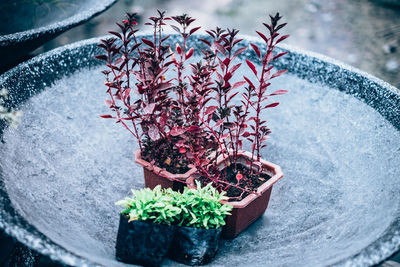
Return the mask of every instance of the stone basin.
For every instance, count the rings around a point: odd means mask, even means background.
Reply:
[[[40,1],[9,0],[0,2],[0,54],[1,60],[0,67],[16,62],[18,58],[22,57],[63,32],[88,20],[104,11],[118,0],[38,0]]]
[[[288,74],[275,80],[270,89],[287,89],[289,93],[279,98],[280,106],[267,112],[265,117],[272,131],[269,146],[262,151],[263,158],[280,165],[285,175],[274,187],[267,213],[234,240],[221,240],[219,253],[211,266],[243,266],[251,262],[253,266],[319,266],[323,265],[354,266],[366,266],[380,263],[400,248],[400,94],[399,90],[376,78],[327,57],[285,46],[278,48],[290,52],[275,65],[289,70]],[[140,188],[144,185],[142,168],[134,163],[134,155],[137,145],[128,132],[112,121],[98,118],[109,111],[103,102],[106,96],[102,73],[103,64],[92,57],[100,52],[96,47],[99,39],[90,39],[56,49],[36,57],[0,76],[0,87],[10,91],[10,104],[22,110],[24,115],[17,129],[0,127],[3,142],[0,147],[0,228],[30,248],[59,262],[74,266],[126,266],[115,260],[114,251],[120,208],[113,203],[129,194],[131,188]],[[250,48],[239,60],[255,57]],[[260,40],[245,36],[244,46]],[[165,260],[164,266],[178,266],[176,262]],[[178,39],[173,35],[169,40],[173,45]],[[242,67],[242,74],[251,76],[247,69]],[[198,47],[199,43],[189,42],[189,46]]]

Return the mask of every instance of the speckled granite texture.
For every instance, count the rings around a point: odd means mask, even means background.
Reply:
[[[288,68],[289,74],[276,80],[271,89],[288,89],[290,93],[280,98],[281,106],[267,113],[265,118],[273,132],[269,145],[262,153],[264,158],[282,166],[285,176],[274,188],[268,210],[263,217],[233,241],[220,241],[220,251],[211,266],[244,266],[251,262],[253,266],[319,266],[323,265],[364,266],[379,263],[400,248],[400,106],[400,91],[384,82],[329,58],[284,46],[290,53],[278,62],[277,68]],[[99,64],[92,57],[99,52],[95,46],[98,40],[91,39],[57,49],[33,59],[0,76],[0,86],[10,90],[10,104],[19,107],[25,114],[18,129],[0,127],[4,142],[0,147],[0,227],[26,245],[65,264],[77,266],[124,266],[115,260],[114,249],[120,210],[113,203],[129,193],[130,188],[143,188],[142,168],[132,162],[136,145],[127,132],[112,121],[98,118],[108,110],[102,103],[106,95]],[[165,260],[164,265],[177,266],[176,262]],[[249,51],[241,59],[255,56]],[[247,69],[242,67],[242,73],[249,76]]]

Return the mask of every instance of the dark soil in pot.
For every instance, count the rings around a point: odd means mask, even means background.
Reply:
[[[262,173],[258,173],[254,172],[252,174],[249,167],[238,163],[236,171],[233,165],[226,167],[222,172],[226,171],[226,178],[230,183],[235,184],[238,182],[236,176],[239,173],[243,175],[243,177],[240,181],[239,185],[243,188],[247,188],[252,191],[256,191],[258,187],[264,183],[272,177],[268,174]],[[246,196],[250,194],[239,189],[234,187],[230,187],[227,191],[227,196],[235,199],[230,200],[239,201],[246,197]]]
[[[117,260],[128,263],[137,264],[145,266],[160,266],[166,253],[167,253],[174,235],[175,230],[175,226],[171,226],[143,221],[136,221],[128,222],[128,218],[121,213],[116,246],[116,256]]]
[[[143,143],[143,149],[141,153],[142,158],[148,162],[156,165],[162,169],[166,169],[168,172],[176,174],[183,174],[190,170],[188,166],[189,164],[182,155],[177,148],[171,148],[168,141],[163,139],[160,139],[155,141],[149,140],[145,140]]]
[[[221,170],[221,176],[226,178],[224,179],[234,185],[239,185],[241,188],[246,188],[251,191],[257,191],[257,188],[267,181],[272,177],[264,172],[258,173],[254,170],[253,175],[250,171],[250,167],[242,164],[237,164],[237,168],[236,171],[234,167],[235,166],[231,165]],[[249,193],[232,186],[224,190],[227,192],[227,196],[231,198],[230,201],[240,201],[250,194]],[[242,174],[243,178],[241,179],[239,184],[237,178],[237,174]],[[203,184],[206,184],[210,181],[204,181],[203,179]]]
[[[173,241],[168,254],[169,258],[182,263],[189,265],[202,265],[211,262],[216,255],[217,254],[219,238],[221,233],[222,228],[214,229],[208,229],[188,227],[177,227]]]

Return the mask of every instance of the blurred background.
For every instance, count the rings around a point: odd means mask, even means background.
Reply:
[[[400,87],[400,0],[245,0],[204,0],[200,1],[178,0],[119,0],[116,4],[102,14],[80,26],[74,28],[59,36],[33,52],[33,56],[63,45],[84,39],[104,35],[107,31],[116,29],[115,23],[123,18],[125,12],[136,12],[140,17],[141,25],[148,16],[154,15],[157,9],[166,11],[170,15],[177,15],[185,13],[197,18],[197,24],[205,29],[219,26],[239,29],[242,34],[256,35],[254,30],[262,28],[261,22],[268,20],[267,14],[278,12],[284,16],[283,20],[289,23],[284,31],[292,36],[285,43],[304,49],[320,53],[342,61],[374,75],[390,83],[398,88]]]

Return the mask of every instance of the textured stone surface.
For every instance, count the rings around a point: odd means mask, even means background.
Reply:
[[[373,77],[328,58],[286,47],[291,52],[276,65],[289,68],[289,74],[276,80],[271,89],[288,89],[290,93],[279,98],[281,105],[265,115],[273,132],[269,145],[263,152],[263,158],[281,165],[286,176],[274,186],[269,207],[263,217],[235,240],[221,242],[220,251],[212,265],[219,266],[243,265],[250,261],[254,266],[309,265],[372,265],[385,259],[400,247],[400,185],[398,181],[400,174],[400,91]],[[19,106],[24,113],[23,121],[17,129],[5,129],[2,135],[5,143],[0,145],[0,227],[23,243],[52,258],[71,265],[90,265],[119,266],[124,264],[115,261],[114,249],[120,211],[113,203],[129,193],[129,188],[143,188],[142,168],[132,162],[136,144],[126,131],[111,121],[98,118],[108,110],[103,101],[106,95],[98,63],[93,60],[97,40],[87,40],[37,57],[0,76],[0,86],[10,90],[11,105]],[[176,266],[177,262],[165,261],[165,265]],[[250,52],[244,57],[253,57]]]

